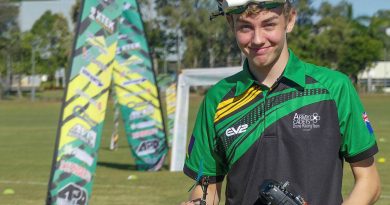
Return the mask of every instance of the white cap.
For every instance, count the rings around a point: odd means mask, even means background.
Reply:
[[[241,6],[247,4],[251,2],[257,3],[264,2],[271,2],[280,3],[284,3],[287,1],[285,0],[223,0],[222,3],[222,7],[223,9],[232,7]]]

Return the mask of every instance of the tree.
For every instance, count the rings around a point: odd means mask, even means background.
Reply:
[[[76,0],[76,3],[72,6],[71,13],[72,22],[75,26],[74,25],[75,30],[77,28],[76,24],[77,24],[79,13],[80,15],[81,5],[81,0]]]
[[[315,41],[315,36],[316,30],[312,18],[316,11],[312,6],[312,0],[301,0],[295,5],[298,13],[296,24],[293,30],[288,36],[288,45],[297,55],[306,60],[312,62],[316,61],[314,50],[316,45],[314,41]]]
[[[9,87],[12,70],[12,57],[17,53],[17,49],[16,49],[18,41],[16,40],[20,34],[18,25],[17,18],[19,11],[18,7],[14,4],[7,0],[2,0],[0,3],[0,56],[1,54],[0,61],[0,100],[3,96],[4,90]],[[5,79],[1,76],[7,72]]]
[[[163,65],[166,69],[166,63],[165,58],[170,54],[172,54],[176,52],[176,36],[172,33],[170,33],[165,30],[161,28],[161,20],[157,19],[149,19],[148,21],[144,21],[144,27],[146,35],[146,38],[148,42],[151,55],[154,61],[154,63],[157,69],[160,65]]]
[[[233,64],[239,64],[241,60],[240,52],[236,44],[224,17],[217,18],[212,21],[209,20],[209,16],[212,10],[217,9],[216,1],[207,0],[189,1],[166,0],[164,1],[156,1],[159,15],[164,19],[164,26],[173,31],[182,33],[185,46],[185,50],[183,58],[184,67],[210,67],[228,65],[232,65],[233,61],[237,61]]]
[[[299,0],[295,5],[298,9],[298,16],[296,26],[292,33],[288,34],[289,41],[289,47],[303,59],[309,62],[339,70],[347,74],[354,75],[380,58],[381,53],[387,51],[382,48],[390,48],[390,37],[386,36],[384,30],[390,26],[390,14],[382,11],[372,18],[363,17],[353,18],[353,5],[343,0],[335,6],[325,1],[317,11],[312,6],[312,0]],[[212,11],[217,9],[216,0],[181,1],[177,0],[140,0],[141,6],[149,8],[156,5],[157,17],[152,19],[145,19],[145,29],[152,56],[162,64],[166,57],[166,53],[178,53],[178,45],[185,50],[182,57],[182,67],[214,67],[236,65],[240,64],[241,58],[241,53],[237,46],[232,33],[224,17],[215,18],[213,21],[209,21],[209,15]],[[387,54],[390,59],[390,49]],[[316,22],[312,19],[316,15]]]
[[[371,38],[369,35],[365,35],[361,33],[360,34],[356,34],[346,40],[340,50],[342,54],[339,59],[337,66],[340,71],[345,73],[351,76],[357,76],[358,73],[371,66],[374,62],[378,61],[381,54],[382,48],[381,42],[376,39]]]
[[[347,74],[356,76],[359,72],[368,67],[380,58],[381,45],[380,41],[370,34],[368,27],[363,24],[360,20],[361,18],[353,19],[352,5],[347,2],[343,1],[334,6],[326,2],[321,5],[317,13],[320,17],[320,19],[314,26],[316,30],[311,41],[316,44],[310,51],[312,52],[311,61],[314,63],[336,69]]]
[[[390,59],[390,34],[388,33],[390,29],[390,10],[380,10],[372,17],[369,26],[369,34],[375,38],[381,41],[384,49],[382,50],[383,52],[382,56],[383,56],[382,60],[389,61]]]
[[[53,14],[49,11],[46,11],[34,24],[31,30],[32,37],[31,42],[37,44],[33,49],[37,50],[39,54],[37,59],[38,61],[38,65],[37,70],[42,73],[53,75],[55,71],[59,68],[67,68],[68,59],[70,54],[71,44],[71,36],[66,18],[60,14]]]

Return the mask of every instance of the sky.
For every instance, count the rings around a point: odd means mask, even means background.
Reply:
[[[50,9],[56,13],[62,13],[70,22],[70,10],[75,1],[76,0],[53,0],[51,1],[43,1],[39,2],[35,1],[22,1],[20,15],[19,19],[21,28],[22,32],[23,31],[29,30],[34,22],[42,15],[45,10]],[[381,9],[385,9],[390,10],[390,0],[347,0],[348,2],[352,2],[354,11],[354,17],[364,15],[372,16],[376,12]],[[318,7],[322,2],[327,1],[335,5],[343,0],[313,0],[313,6]],[[68,25],[71,27],[73,25]]]
[[[386,10],[390,10],[390,0],[348,0],[346,1],[352,3],[354,15],[354,17],[365,15],[371,16],[379,10],[386,9]],[[313,0],[313,6],[315,7],[319,7],[319,5],[323,2],[327,1],[334,5],[335,5],[341,2],[343,0]]]
[[[26,31],[30,29],[36,20],[38,20],[43,13],[47,10],[51,10],[54,13],[60,13],[62,14],[68,19],[69,27],[72,27],[70,13],[71,9],[74,4],[76,0],[57,0],[53,1],[22,1],[20,6],[19,17],[19,22],[21,30],[22,31]]]

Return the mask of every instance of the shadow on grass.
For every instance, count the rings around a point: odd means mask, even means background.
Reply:
[[[132,164],[115,163],[107,162],[98,162],[97,165],[98,166],[106,167],[116,169],[122,170],[126,170],[137,171],[136,165]],[[165,164],[164,164],[161,169],[162,170],[169,170],[169,165]]]
[[[98,162],[97,165],[99,166],[111,168],[115,169],[126,170],[137,170],[136,167],[136,165],[130,164],[117,163],[105,162]]]

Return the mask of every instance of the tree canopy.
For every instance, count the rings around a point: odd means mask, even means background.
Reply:
[[[47,10],[34,24],[30,32],[31,34],[28,39],[34,50],[38,52],[38,60],[41,67],[37,70],[41,72],[41,73],[54,74],[55,70],[67,67],[68,58],[70,54],[71,46],[71,36],[66,18],[60,14],[54,14]]]
[[[385,29],[390,28],[390,11],[383,10],[370,17],[353,17],[353,5],[344,0],[335,6],[325,1],[318,9],[312,8],[312,0],[298,0],[295,5],[298,11],[298,17],[296,25],[292,33],[288,34],[289,47],[301,58],[306,61],[338,70],[350,75],[355,75],[360,71],[380,60],[390,60],[390,36],[385,35]],[[181,34],[185,48],[182,61],[182,68],[201,67],[211,67],[235,65],[240,64],[241,56],[231,31],[224,17],[217,18],[212,21],[208,19],[211,11],[217,9],[215,1],[209,0],[186,1],[172,0],[154,1],[158,15],[159,32],[170,33],[173,37]],[[151,44],[151,46],[162,46],[170,40],[167,38],[163,43]],[[146,32],[158,32],[153,29]]]
[[[380,38],[374,35],[377,31],[370,32],[372,24],[367,25],[363,20],[368,17],[361,17],[353,18],[353,10],[351,4],[343,1],[337,5],[333,6],[327,2],[322,3],[317,11],[310,7],[312,1],[301,1],[303,5],[299,4],[297,7],[299,15],[310,16],[304,13],[317,15],[319,19],[315,22],[311,21],[302,24],[299,19],[295,29],[289,36],[289,46],[305,60],[312,63],[338,70],[349,75],[357,75],[358,72],[372,65],[372,63],[383,59],[381,57],[383,50],[383,43]]]
[[[335,6],[325,1],[318,9],[312,7],[312,0],[298,0],[295,4],[298,11],[298,17],[296,25],[293,31],[287,35],[289,46],[301,59],[316,64],[339,70],[350,75],[355,75],[360,71],[380,60],[390,60],[390,10],[382,10],[369,17],[361,16],[354,18],[352,5],[344,0]],[[152,55],[160,65],[164,63],[169,55],[178,56],[179,63],[176,65],[182,68],[205,67],[214,67],[238,65],[241,63],[241,53],[237,46],[233,35],[224,17],[220,17],[210,21],[209,17],[211,12],[217,10],[216,0],[200,0],[192,1],[170,0],[140,0],[140,5],[144,8],[144,24]],[[37,69],[40,73],[53,74],[54,70],[61,67],[68,67],[67,63],[71,48],[72,34],[69,30],[66,20],[62,15],[49,12],[44,13],[35,23],[30,31],[21,33],[17,25],[18,7],[8,0],[2,0],[0,10],[0,78],[6,71],[7,58],[11,58],[13,71],[17,73],[30,73],[32,49],[36,51]],[[74,23],[76,23],[81,1],[77,0],[70,14]],[[171,71],[177,68],[170,68]]]

